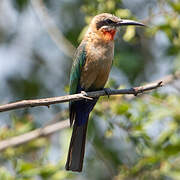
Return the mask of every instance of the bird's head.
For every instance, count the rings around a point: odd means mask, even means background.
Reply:
[[[144,24],[136,21],[124,19],[122,19],[111,14],[107,13],[101,13],[103,14],[96,15],[92,20],[90,24],[91,31],[92,31],[98,35],[101,38],[106,41],[110,41],[114,40],[114,37],[118,28],[122,26],[132,25],[141,26],[145,26]]]

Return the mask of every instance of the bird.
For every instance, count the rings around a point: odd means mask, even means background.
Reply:
[[[145,26],[144,24],[133,20],[122,19],[114,15],[107,13],[103,13],[97,15],[93,17],[83,39],[80,44],[75,53],[70,75],[70,94],[83,93],[104,89],[107,94],[109,92],[104,87],[108,79],[113,60],[114,54],[114,38],[117,31],[121,26],[133,25],[138,26]],[[71,171],[81,172],[83,167],[83,162],[85,150],[86,137],[89,115],[99,98],[94,98],[93,100],[83,99],[84,100],[72,101],[69,102],[69,108],[70,126],[73,126],[73,130],[69,147],[68,155],[65,168]]]

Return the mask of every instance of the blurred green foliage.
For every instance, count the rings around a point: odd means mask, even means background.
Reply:
[[[108,98],[104,97],[100,99],[91,115],[88,130],[87,145],[83,173],[79,174],[65,171],[64,167],[71,133],[71,129],[65,129],[60,132],[59,141],[55,136],[55,144],[53,137],[42,137],[17,147],[10,147],[1,153],[0,158],[0,179],[5,180],[31,180],[40,179],[47,180],[76,179],[97,179],[130,180],[180,180],[180,88],[179,84],[171,83],[168,87],[164,87],[147,94],[136,97],[130,96],[115,96]],[[131,27],[123,28],[116,39],[116,45],[114,63],[114,68],[121,72],[121,75],[126,77],[126,82],[123,86],[129,85],[133,86],[145,81],[150,81],[155,72],[157,75],[161,69],[155,70],[157,61],[161,64],[170,59],[170,66],[166,65],[167,72],[172,73],[180,69],[180,2],[177,0],[151,1],[145,1],[141,0],[141,4],[146,11],[146,16],[141,17],[140,21],[148,24],[150,28],[143,29]],[[57,8],[58,0],[44,1],[51,15],[63,16],[59,24],[69,26],[63,30],[66,37],[72,44],[77,45],[82,38],[92,17],[97,14],[103,12],[107,12],[112,13],[122,18],[136,19],[138,14],[141,9],[132,1],[125,2],[120,0],[90,0],[63,1],[61,5],[61,11]],[[56,88],[60,84],[67,87],[67,78],[60,78],[60,71],[67,75],[67,68],[70,72],[69,59],[64,57],[65,61],[61,64],[53,64],[53,68],[60,67],[58,72],[48,66],[46,56],[41,55],[42,52],[34,46],[31,53],[32,64],[24,76],[17,73],[9,76],[6,80],[11,100],[34,98],[57,95]],[[44,120],[43,113],[38,114],[36,111],[24,110],[21,114],[17,111],[10,113],[8,124],[2,126],[0,130],[0,139],[2,140],[37,129]],[[30,0],[14,0],[13,5],[20,16],[24,17],[24,12],[28,11],[28,7],[32,8]],[[119,87],[119,74],[117,73],[116,77],[111,76],[107,85],[113,88]],[[46,112],[58,113],[59,108],[53,106],[49,109],[45,109]],[[163,34],[164,39],[168,42],[163,51],[160,50],[164,45],[159,37]],[[2,38],[1,45],[5,44],[8,46],[11,41],[5,42],[7,38]],[[6,31],[0,28],[0,36],[7,36]],[[63,113],[60,120],[68,118],[68,113]],[[157,58],[159,51],[163,52],[163,59]],[[18,33],[14,33],[10,38],[15,38]],[[52,85],[54,80],[59,78],[58,82]],[[47,75],[53,78],[46,80]],[[155,43],[157,38],[160,46]],[[62,93],[58,89],[59,95]],[[56,160],[53,162],[54,155]],[[155,11],[151,12],[154,7]]]
[[[27,6],[29,2],[29,0],[13,0],[14,5],[17,10],[20,11],[24,10]]]

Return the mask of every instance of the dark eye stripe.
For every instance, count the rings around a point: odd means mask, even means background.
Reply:
[[[106,19],[102,21],[96,23],[96,28],[97,30],[101,28],[102,26],[107,25],[114,24],[115,22],[110,19]]]
[[[115,22],[110,19],[106,19],[108,20],[104,20],[109,24],[113,24]]]
[[[96,28],[97,30],[101,28],[103,26],[108,24],[104,21],[101,21],[96,23]]]

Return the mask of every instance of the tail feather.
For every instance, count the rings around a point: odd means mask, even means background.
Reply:
[[[70,123],[71,125],[74,124],[73,127],[73,131],[69,148],[68,156],[66,164],[66,170],[76,171],[80,172],[82,171],[84,155],[85,150],[86,134],[88,122],[89,115],[96,103],[98,99],[94,99],[93,101],[89,101],[83,100],[70,103]]]
[[[82,171],[84,155],[85,148],[86,136],[87,127],[88,121],[83,125],[81,126],[77,126],[75,123],[73,127],[73,131],[72,135],[69,149],[68,156],[66,164],[66,170],[69,170],[81,172]]]

